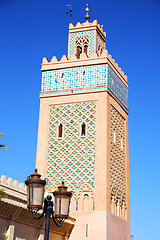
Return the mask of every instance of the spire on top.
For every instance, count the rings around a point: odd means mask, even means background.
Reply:
[[[87,21],[91,18],[90,17],[88,14],[89,10],[88,5],[87,3],[86,6],[85,12],[86,12],[85,18]]]

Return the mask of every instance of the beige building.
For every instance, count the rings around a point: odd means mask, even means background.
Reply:
[[[0,189],[4,189],[5,193],[7,194],[7,198],[2,198],[0,201],[0,240],[44,240],[45,218],[38,220],[33,219],[31,212],[27,208],[27,202],[26,189],[23,183],[19,184],[16,180],[14,181],[10,178],[7,179],[6,176],[1,176],[0,181]],[[60,228],[55,225],[51,218],[50,235],[50,240],[67,240],[71,233],[74,226],[74,220],[70,219],[69,221],[62,224]]]
[[[130,240],[130,212],[129,189],[129,168],[128,145],[128,86],[127,77],[106,49],[106,34],[96,20],[91,23],[88,21],[82,24],[78,22],[75,27],[71,22],[69,29],[68,56],[63,55],[60,61],[54,56],[49,63],[48,58],[43,58],[42,69],[42,84],[40,98],[40,110],[36,166],[41,175],[47,178],[47,192],[53,192],[63,179],[65,183],[73,193],[70,216],[76,219],[76,224],[70,236],[70,240],[95,240],[99,239],[104,240]]]

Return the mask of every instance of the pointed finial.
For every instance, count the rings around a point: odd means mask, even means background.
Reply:
[[[88,5],[87,3],[86,6],[85,12],[86,12],[85,18],[87,21],[91,18],[90,17],[88,14],[89,10]]]

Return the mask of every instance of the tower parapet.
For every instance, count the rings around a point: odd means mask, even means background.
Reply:
[[[41,97],[61,95],[82,93],[91,92],[108,91],[128,113],[128,86],[127,77],[112,57],[105,48],[100,56],[95,50],[90,58],[85,52],[80,54],[79,58],[77,58],[77,54],[73,54],[70,59],[64,54],[59,62],[55,55],[49,63],[48,58],[43,58],[42,69],[42,78]]]
[[[20,183],[16,180],[11,179],[13,178],[8,178],[4,175],[2,175],[0,179],[0,189],[4,189],[4,190],[8,197],[5,199],[2,200],[13,204],[21,206],[25,208],[26,208],[27,195],[26,192],[26,185],[25,187],[24,183]]]

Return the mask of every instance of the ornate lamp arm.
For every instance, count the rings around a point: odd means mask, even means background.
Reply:
[[[33,218],[37,220],[41,219],[44,215],[45,212],[43,208],[43,211],[41,215],[42,216],[36,217],[36,213],[34,211],[33,215]]]
[[[45,240],[48,240],[49,238],[49,232],[50,222],[50,218],[52,215],[53,222],[59,227],[63,226],[62,225],[62,222],[58,223],[55,218],[53,212],[53,201],[51,199],[53,198],[49,195],[45,198],[44,203],[44,208],[42,213],[41,216],[37,217],[36,218],[36,214],[34,211],[33,216],[33,218],[37,220],[41,219],[45,214],[46,223],[45,221]]]
[[[63,226],[62,225],[62,221],[59,223],[58,224],[54,216],[53,211],[52,212],[52,218],[54,223],[59,227]]]

